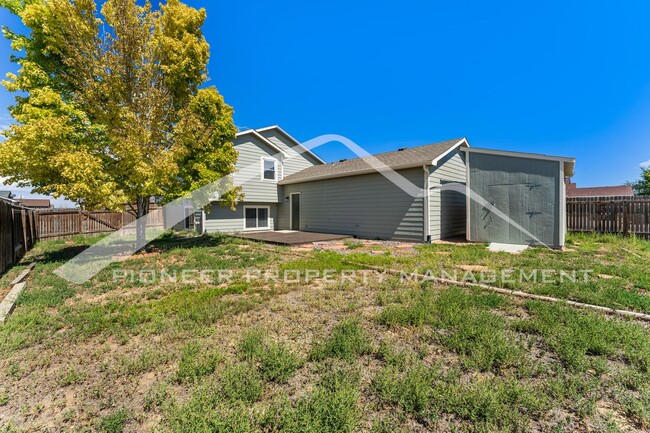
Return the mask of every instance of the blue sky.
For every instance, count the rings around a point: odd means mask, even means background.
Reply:
[[[616,3],[601,1],[492,2],[444,1],[367,2],[363,1],[292,2],[246,1],[188,1],[207,10],[206,37],[211,46],[210,79],[235,109],[235,123],[240,127],[261,127],[277,123],[301,141],[326,133],[343,134],[373,153],[464,136],[475,146],[577,157],[576,180],[580,186],[619,184],[638,177],[640,164],[650,160],[650,30],[650,2],[630,0]],[[316,151],[329,161],[348,156],[341,146],[331,145]],[[12,95],[0,90],[0,124],[9,123],[4,107],[12,102]],[[14,68],[8,62],[9,44],[0,41],[0,66],[4,72]],[[0,11],[0,23],[15,22],[6,11]]]

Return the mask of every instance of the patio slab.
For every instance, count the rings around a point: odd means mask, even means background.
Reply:
[[[314,242],[318,242],[340,240],[352,237],[348,235],[342,235],[321,233],[298,231],[290,231],[284,230],[282,231],[274,231],[258,232],[240,233],[232,235],[234,237],[255,241],[281,245],[296,245],[309,244]]]

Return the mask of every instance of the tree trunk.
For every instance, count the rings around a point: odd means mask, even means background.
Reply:
[[[150,196],[145,196],[137,198],[136,221],[136,250],[142,249],[146,244],[146,236],[147,218],[145,217],[149,212]]]

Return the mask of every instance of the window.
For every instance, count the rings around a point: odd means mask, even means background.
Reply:
[[[258,229],[266,229],[270,228],[269,219],[269,207],[244,207],[245,230]]]
[[[268,158],[262,158],[262,180],[266,180],[275,181],[277,180],[277,160]]]

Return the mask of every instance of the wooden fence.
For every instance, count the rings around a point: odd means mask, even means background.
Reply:
[[[650,239],[650,197],[580,197],[580,198],[567,198],[567,227],[569,231],[576,232],[617,233],[625,235],[633,234],[641,238]]]
[[[0,274],[19,260],[36,242],[38,238],[37,231],[37,219],[36,212],[33,210],[14,205],[0,199]]]
[[[38,239],[44,239],[63,238],[80,234],[95,234],[115,231],[135,221],[135,216],[130,212],[122,212],[100,211],[87,212],[73,209],[68,210],[47,210],[38,212]],[[148,221],[148,227],[161,227],[164,223],[162,212],[157,212],[150,215]],[[151,206],[150,211],[156,210],[154,206]]]

